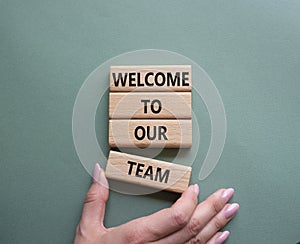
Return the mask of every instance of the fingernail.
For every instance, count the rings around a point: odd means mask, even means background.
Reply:
[[[231,204],[225,209],[224,214],[225,218],[229,219],[230,218],[237,212],[239,208],[239,204],[235,203],[234,203],[232,204]]]
[[[227,239],[230,234],[230,232],[228,231],[224,231],[216,240],[216,244],[220,244],[224,243],[226,239]]]
[[[94,167],[93,174],[93,182],[99,182],[100,180],[100,173],[101,169],[99,164],[97,162]]]
[[[193,188],[196,195],[198,196],[199,192],[199,185],[198,184],[194,184]]]
[[[100,168],[100,181],[99,182],[102,186],[107,187],[108,187],[108,182],[106,178],[104,170]]]
[[[227,189],[223,192],[222,199],[224,203],[227,203],[231,197],[232,197],[234,193],[234,189],[233,188],[229,188]]]

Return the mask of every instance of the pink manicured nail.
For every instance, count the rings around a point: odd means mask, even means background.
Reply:
[[[195,194],[198,196],[199,192],[199,185],[198,184],[194,184],[194,186],[193,186]]]
[[[232,197],[234,193],[234,189],[233,188],[229,188],[225,190],[222,196],[222,199],[224,203],[227,203],[231,197]]]
[[[105,175],[105,171],[104,170],[100,168],[100,179],[99,183],[104,187],[108,188],[108,182]]]
[[[224,214],[225,218],[229,219],[230,218],[237,212],[239,208],[239,204],[235,203],[234,203],[230,205],[225,209]]]
[[[228,231],[224,231],[216,240],[216,244],[220,244],[225,243],[223,242],[227,239],[230,234],[230,232]]]
[[[100,181],[100,177],[101,169],[99,164],[97,162],[94,167],[93,176],[93,182],[98,182]]]

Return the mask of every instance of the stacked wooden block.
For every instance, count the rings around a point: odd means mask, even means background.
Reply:
[[[190,148],[192,144],[191,93],[192,86],[191,85],[191,66],[187,65],[172,65],[170,66],[111,66],[110,72],[109,125],[109,145],[114,148],[131,147]]]
[[[170,66],[111,66],[110,73],[109,119],[109,145],[113,148],[131,147],[176,148],[188,148],[192,146],[192,120],[191,113],[192,109],[191,82],[191,66],[185,65],[174,65]],[[111,150],[106,167],[106,176],[111,179],[177,192],[183,192],[188,186],[191,173],[191,167],[185,166],[118,152]]]
[[[110,151],[110,152],[106,168],[106,176],[111,179],[145,186],[180,193],[187,189],[189,182],[191,174],[191,167],[175,164],[153,159],[128,154],[114,151]]]

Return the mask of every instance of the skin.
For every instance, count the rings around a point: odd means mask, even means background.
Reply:
[[[98,243],[116,243],[123,244],[131,243],[135,244],[142,243],[162,243],[166,244],[187,243],[214,243],[221,244],[226,240],[229,234],[229,231],[219,232],[233,217],[239,208],[239,204],[231,204],[227,203],[233,194],[233,189],[220,189],[214,193],[201,203],[198,203],[198,199],[199,189],[198,185],[191,185],[171,207],[162,210],[151,215],[136,219],[122,225],[111,228],[106,228],[103,223],[104,219],[106,202],[108,198],[109,192],[108,182],[102,169],[96,164],[94,171],[94,180],[87,194],[82,212],[81,220],[76,229],[75,244]]]

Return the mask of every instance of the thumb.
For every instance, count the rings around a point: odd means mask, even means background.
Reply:
[[[94,166],[93,177],[93,182],[88,192],[87,192],[85,200],[80,223],[81,222],[82,226],[89,226],[93,225],[94,227],[103,229],[105,228],[103,224],[105,212],[105,208],[106,202],[108,198],[109,192],[109,188],[107,180],[104,171],[100,167],[98,163]]]

